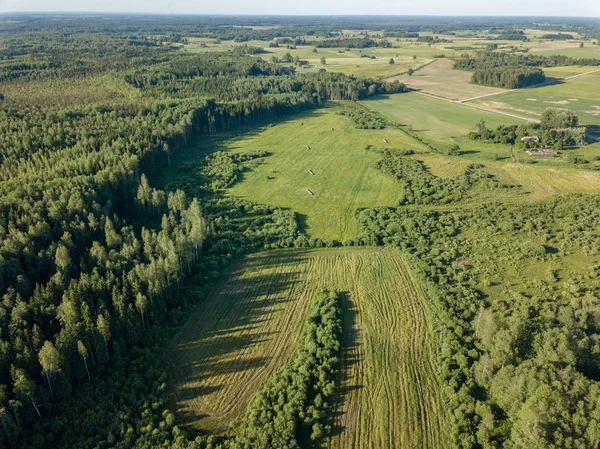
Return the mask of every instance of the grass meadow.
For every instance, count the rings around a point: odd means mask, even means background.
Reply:
[[[374,149],[386,147],[405,149],[426,150],[423,145],[403,132],[392,128],[377,130],[356,129],[351,119],[337,114],[334,107],[305,114],[267,128],[258,133],[224,142],[219,149],[242,153],[255,150],[269,151],[270,155],[260,164],[244,174],[243,180],[227,190],[227,194],[265,204],[270,204],[290,208],[298,214],[305,229],[312,236],[342,241],[357,236],[358,230],[355,213],[358,208],[395,205],[400,192],[398,184],[390,177],[383,175],[375,166],[380,157]]]

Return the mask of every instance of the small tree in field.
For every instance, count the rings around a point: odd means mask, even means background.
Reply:
[[[392,58],[390,58],[389,63],[391,65],[395,64],[395,60]]]
[[[326,65],[326,57],[324,56],[323,55],[320,59],[320,61],[322,65]]]
[[[409,68],[407,73],[408,73],[409,76],[412,76],[414,74],[414,70],[411,68]]]
[[[448,151],[448,155],[455,156],[461,155],[460,154],[460,149],[459,145],[455,144],[451,144]]]

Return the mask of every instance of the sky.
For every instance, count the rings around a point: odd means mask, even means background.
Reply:
[[[600,0],[499,0],[493,1],[471,0],[426,0],[414,1],[382,0],[304,0],[300,1],[278,0],[220,0],[216,1],[202,0],[0,0],[0,12],[36,12],[41,11],[56,12],[60,11],[91,12],[129,12],[171,14],[224,14],[247,15],[252,14],[273,15],[453,15],[558,16],[600,17]]]

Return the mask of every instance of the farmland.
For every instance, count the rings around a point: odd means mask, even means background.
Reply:
[[[332,439],[332,448],[363,447],[381,448],[390,447],[446,447],[447,440],[437,383],[432,364],[431,324],[427,306],[400,254],[393,250],[361,249],[326,250],[269,252],[250,255],[234,266],[215,288],[213,293],[192,316],[167,349],[166,357],[176,380],[173,384],[173,402],[189,426],[206,431],[222,431],[229,421],[241,413],[252,396],[275,369],[290,357],[310,297],[321,287],[335,288],[345,296],[344,339],[340,393]]]
[[[471,72],[456,70],[451,69],[452,61],[444,58],[438,59],[417,71],[411,76],[404,75],[391,78],[391,80],[398,80],[412,89],[414,89],[452,100],[463,100],[474,97],[487,94],[503,92],[503,89],[489,87],[477,85],[471,83]]]
[[[482,106],[507,112],[513,112],[517,114],[523,114],[533,118],[539,117],[544,109],[552,106],[569,108],[577,112],[582,122],[587,125],[600,125],[600,91],[597,87],[600,83],[600,71],[588,75],[577,77],[558,84],[544,86],[532,89],[519,90],[493,97],[474,100],[474,103]]]
[[[277,16],[137,15],[14,13],[0,19],[0,185],[0,449],[247,449],[600,448],[600,86],[600,22],[593,18],[362,16]]]
[[[409,94],[370,99],[364,102],[368,107],[401,124],[409,125],[416,131],[431,139],[442,141],[465,135],[475,128],[479,120],[485,120],[492,128],[502,124],[522,123],[519,119],[500,115],[490,112],[475,109],[439,98],[435,98],[417,93],[407,93]],[[435,114],[430,113],[433,109]]]

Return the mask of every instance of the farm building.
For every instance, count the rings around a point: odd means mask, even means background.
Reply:
[[[521,139],[522,142],[527,141],[534,143],[538,143],[539,142],[539,138],[536,136],[523,136]]]

